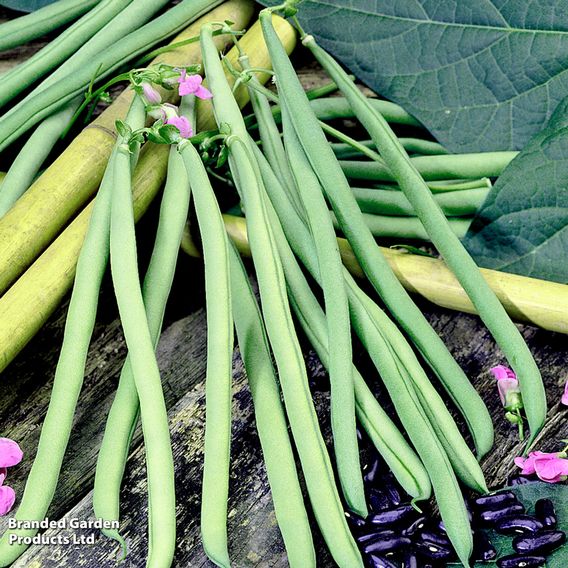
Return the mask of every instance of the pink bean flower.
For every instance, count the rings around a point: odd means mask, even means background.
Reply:
[[[194,135],[189,121],[186,117],[182,116],[175,116],[167,119],[166,123],[175,126],[179,131],[181,137],[185,139],[189,138]]]
[[[498,365],[489,370],[497,380],[497,385],[499,396],[504,407],[508,410],[515,410],[523,407],[521,396],[519,383],[514,372],[509,368],[502,365]]]
[[[14,490],[10,487],[3,484],[0,488],[0,516],[6,515],[12,508],[15,502],[15,498],[16,498]]]
[[[520,457],[515,458],[514,462],[520,468],[523,475],[527,475],[536,474],[543,481],[549,483],[554,483],[566,480],[568,475],[568,461],[564,452],[548,453],[537,451],[529,452],[528,458]]]
[[[0,468],[4,468],[11,467],[18,464],[22,459],[23,453],[18,444],[14,441],[8,438],[0,438]]]
[[[158,91],[152,87],[151,83],[143,82],[141,85],[145,97],[149,104],[160,104],[162,100],[160,95]]]
[[[208,99],[212,98],[212,93],[202,85],[203,78],[199,74],[187,75],[186,69],[182,69],[178,79],[179,87],[179,95],[182,96],[192,94],[201,99]]]
[[[562,397],[561,400],[562,404],[568,406],[568,380],[565,384],[564,392]]]

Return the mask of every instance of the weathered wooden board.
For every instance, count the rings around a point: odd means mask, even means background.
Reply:
[[[170,416],[176,467],[178,502],[178,543],[176,567],[211,566],[202,552],[199,535],[199,499],[201,479],[204,408],[205,345],[206,325],[203,303],[202,268],[200,262],[182,256],[158,354]],[[57,493],[49,514],[50,518],[87,518],[92,515],[91,494],[97,452],[125,353],[125,347],[108,279],[101,297],[99,315],[74,428]],[[275,520],[258,440],[255,430],[250,396],[238,351],[235,355],[234,390],[234,412],[229,534],[231,554],[236,567],[285,567],[287,562]],[[65,307],[61,307],[37,336],[0,378],[0,435],[12,437],[20,442],[25,452],[23,464],[10,471],[9,481],[20,495],[35,452],[42,421],[45,415],[65,317]],[[489,335],[476,317],[451,312],[420,302],[426,314],[481,393],[494,416],[497,432],[495,451],[482,462],[491,487],[501,485],[513,471],[512,459],[519,453],[520,446],[510,425],[506,422],[488,369],[502,360]],[[553,450],[559,447],[558,439],[567,437],[566,412],[558,403],[567,374],[568,350],[566,337],[526,326],[522,330],[543,372],[551,404],[550,415],[539,449]],[[143,567],[146,551],[146,488],[143,447],[139,431],[134,440],[123,490],[123,532],[129,542],[130,554],[123,566]],[[34,546],[14,565],[18,568],[44,568],[75,566],[105,568],[115,566],[116,545],[98,535],[94,546]],[[306,349],[308,366],[314,385],[323,385],[313,391],[325,433],[330,435],[327,421],[328,407],[325,374],[313,353]],[[139,227],[141,254],[147,258],[156,219],[155,206]],[[361,352],[356,353],[364,375],[385,405],[389,406],[380,388],[377,375]],[[300,61],[302,78],[306,87],[322,84],[322,75],[311,62]],[[0,57],[0,72],[29,53],[27,49]],[[316,535],[321,567],[334,565]],[[5,518],[0,521],[0,532],[6,522]]]

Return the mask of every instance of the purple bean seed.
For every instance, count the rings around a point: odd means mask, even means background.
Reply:
[[[501,519],[495,523],[495,530],[500,533],[508,535],[512,535],[534,533],[543,529],[544,527],[543,523],[537,519],[528,515],[517,515],[513,516],[508,516]]]
[[[370,568],[397,568],[397,566],[391,562],[385,557],[373,554],[370,554],[367,558]]]
[[[392,504],[396,506],[400,505],[402,502],[402,497],[400,492],[392,475],[387,475],[389,476],[385,476],[384,490]]]
[[[405,536],[412,536],[416,533],[423,529],[426,525],[427,521],[428,520],[426,516],[421,516],[414,521],[405,529],[401,532]]]
[[[365,470],[364,475],[364,482],[370,485],[374,485],[379,478],[379,474],[381,467],[381,463],[380,459],[377,455],[370,463]]]
[[[360,532],[366,527],[366,523],[364,519],[360,516],[352,512],[346,512],[345,514],[348,524],[353,532]]]
[[[522,504],[518,503],[519,504],[513,504],[503,508],[493,510],[489,509],[484,511],[479,514],[479,520],[483,523],[492,525],[505,517],[521,514],[525,514],[525,508]]]
[[[474,533],[474,542],[473,559],[485,562],[494,560],[497,556],[497,552],[488,536],[485,532],[481,531]]]
[[[388,511],[385,511],[371,515],[367,518],[367,522],[376,526],[383,526],[385,527],[405,522],[415,516],[416,510],[410,505],[401,505]]]
[[[504,492],[496,493],[489,495],[484,495],[476,498],[473,502],[476,509],[480,509],[480,510],[501,508],[503,505],[507,504],[517,503],[518,499],[514,493],[510,491],[506,491]]]
[[[406,554],[403,560],[402,568],[419,568],[419,562],[418,558],[415,554],[411,552]]]
[[[389,530],[382,530],[376,531],[367,533],[357,537],[356,539],[359,544],[365,544],[374,540],[381,539],[390,538],[396,536],[395,531]]]
[[[362,550],[364,554],[380,553],[387,553],[393,551],[399,550],[408,546],[410,546],[411,542],[409,538],[401,536],[392,536],[388,537],[382,538],[366,543]]]
[[[532,478],[526,476],[518,475],[508,479],[508,485],[513,486],[521,485],[533,482],[536,481]]]
[[[390,509],[392,507],[392,503],[384,492],[375,488],[369,489],[368,499],[371,511],[376,513]]]
[[[541,556],[525,555],[518,555],[514,554],[503,557],[497,560],[497,566],[500,568],[535,568],[544,565],[546,558]]]
[[[550,529],[556,528],[557,524],[557,518],[554,506],[550,499],[539,499],[535,504],[535,514],[538,519],[542,522],[544,526]]]
[[[418,535],[417,539],[426,542],[430,542],[439,546],[446,548],[451,548],[451,543],[449,539],[445,534],[441,532],[427,531],[423,531]]]
[[[422,541],[418,540],[414,542],[414,547],[416,551],[420,555],[432,560],[442,560],[440,561],[450,560],[454,555],[454,551],[449,548],[441,546],[435,543],[428,541]]]
[[[519,536],[513,539],[512,544],[515,551],[522,554],[547,554],[551,552],[562,545],[566,542],[566,534],[562,531],[551,531],[543,531],[537,534]]]

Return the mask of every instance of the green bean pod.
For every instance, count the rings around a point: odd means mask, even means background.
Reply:
[[[108,166],[96,199],[89,225],[77,264],[76,275],[66,320],[63,343],[57,365],[49,407],[43,424],[35,459],[29,474],[22,499],[16,514],[18,520],[43,520],[53,499],[72,427],[75,409],[82,386],[88,349],[94,327],[100,286],[107,265],[109,250],[110,211],[113,187],[112,165],[116,156],[114,151]],[[10,535],[25,537],[35,535],[37,530],[14,529],[6,531],[0,540],[0,566],[8,566],[24,552],[28,545],[20,544],[9,544]],[[144,104],[136,97],[125,121],[134,129],[143,127],[145,119]]]
[[[292,116],[294,127],[310,161],[329,199],[340,224],[368,278],[400,324],[411,338],[457,404],[464,416],[473,435],[479,458],[491,449],[493,442],[493,426],[487,408],[461,369],[398,280],[377,245],[365,222],[347,181],[312,111],[290,61],[273,29],[270,10],[262,10],[260,19],[278,81],[281,95],[295,112]]]
[[[290,123],[289,110],[283,101],[282,106],[283,128],[286,150],[306,217],[307,225],[313,240],[323,293],[328,331],[329,373],[331,388],[331,418],[336,462],[343,493],[350,508],[362,517],[368,515],[359,458],[359,452],[355,422],[355,402],[352,366],[351,329],[347,293],[342,279],[343,267],[335,233],[320,184],[309,163]]]
[[[179,143],[179,148],[192,190],[204,251],[206,286],[207,332],[206,415],[204,461],[201,513],[201,530],[203,545],[208,556],[217,566],[230,567],[227,542],[227,510],[229,483],[231,426],[233,328],[228,251],[228,240],[220,210],[199,153],[190,142]]]
[[[424,155],[429,155],[448,154],[448,151],[440,144],[433,141],[416,138],[405,138],[403,137],[399,139],[404,148],[410,153]],[[344,143],[331,143],[331,146],[337,158],[344,160],[361,157],[361,153],[351,145]],[[376,148],[372,140],[365,140],[360,142],[364,147],[372,149]]]
[[[201,43],[204,67],[213,97],[214,112],[217,123],[230,130],[231,135],[227,139],[230,155],[229,162],[236,182],[239,187],[250,222],[250,240],[260,289],[262,309],[269,339],[275,358],[283,391],[286,409],[299,455],[310,498],[318,524],[335,561],[339,566],[353,568],[362,565],[362,559],[347,525],[335,483],[332,467],[320,430],[309,388],[305,366],[287,300],[284,277],[274,238],[267,218],[261,183],[257,169],[252,159],[252,147],[257,145],[250,143],[242,116],[228,84],[212,36],[212,26],[206,25],[201,28]]]
[[[380,189],[359,188],[353,187],[352,191],[362,212],[379,215],[410,216],[415,216],[415,212],[411,204],[402,192]],[[449,191],[435,194],[434,199],[442,210],[446,217],[461,217],[474,215],[483,203],[489,192],[487,187],[457,191]]]
[[[424,228],[421,222],[417,217],[403,216],[382,215],[363,213],[362,216],[364,223],[373,236],[381,238],[395,238],[415,240],[430,241],[430,236]],[[448,220],[449,227],[455,234],[460,239],[465,236],[474,217],[453,217]],[[338,229],[342,229],[341,225],[336,216],[332,213],[333,224]]]
[[[83,64],[33,96],[21,102],[0,118],[0,152],[30,128],[85,90],[95,76],[99,79],[105,78],[126,62],[138,56],[175,33],[187,26],[187,22],[193,20],[206,13],[223,1],[221,0],[184,0],[150,22],[130,33]]]
[[[419,171],[400,144],[385,119],[371,106],[366,98],[353,84],[338,63],[317,44],[312,36],[306,36],[303,41],[337,84],[348,100],[358,118],[367,130],[402,190],[412,205],[436,247],[469,296],[481,318],[490,331],[518,377],[524,402],[525,411],[531,432],[528,445],[529,447],[545,423],[547,408],[546,395],[541,376],[535,361],[524,339],[507,314],[503,306],[489,286],[474,261],[449,226],[443,213],[434,200]],[[474,174],[466,177],[477,177],[485,174]]]
[[[311,531],[297,472],[284,409],[280,397],[280,391],[274,369],[268,340],[258,305],[240,257],[232,244],[229,245],[229,253],[233,312],[238,341],[253,399],[256,425],[265,461],[276,517],[285,545],[289,564],[293,568],[307,568],[317,566]]]
[[[425,181],[438,180],[489,177],[498,177],[508,165],[519,153],[514,151],[497,152],[419,156],[410,158],[410,162]],[[383,181],[397,181],[395,174],[391,170],[384,161],[340,160],[340,164],[344,173],[349,179],[356,180]]]
[[[176,148],[171,148],[168,164],[168,173],[161,203],[159,221],[154,246],[142,289],[148,322],[155,347],[159,338],[165,309],[174,276],[182,234],[187,218],[190,196],[190,190],[184,163]],[[109,521],[118,521],[120,517],[120,490],[131,440],[138,421],[139,411],[139,402],[129,357],[127,357],[120,378],[116,395],[110,410],[97,462],[93,498],[93,505],[95,517]],[[105,535],[118,541],[126,553],[125,542],[116,530],[102,529]]]
[[[110,251],[111,273],[121,321],[129,354],[130,364],[140,403],[140,412],[145,445],[148,492],[149,549],[147,563],[148,568],[169,568],[173,562],[176,534],[176,513],[174,468],[168,418],[152,336],[149,328],[139,279],[131,186],[131,156],[128,146],[123,143],[117,149],[114,161],[114,183],[111,208]]]
[[[70,102],[63,108],[45,119],[34,131],[18,154],[8,171],[0,193],[0,218],[5,215],[24,192],[29,188],[38,172],[68,124],[81,101],[76,100]]]
[[[33,12],[0,24],[0,52],[17,47],[42,36],[78,18],[96,6],[102,0],[61,0],[45,6]]]
[[[133,0],[102,0],[99,4],[61,34],[61,35],[31,57],[2,75],[2,80],[0,84],[0,108],[36,81],[41,76],[45,74],[69,57],[121,11]]]

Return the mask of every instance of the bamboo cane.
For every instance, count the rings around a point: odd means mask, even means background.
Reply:
[[[547,330],[568,334],[568,285],[547,281],[486,269],[481,269],[484,276],[511,317],[519,322],[532,324]],[[454,310],[475,314],[475,309],[468,296],[452,273],[441,260],[410,254],[381,247],[397,277],[409,292],[422,296],[437,305]],[[242,255],[250,256],[245,219],[229,215],[223,215],[228,233]],[[363,278],[364,274],[348,242],[342,238],[337,239],[344,264],[354,276]],[[187,229],[182,242],[182,249],[193,257],[200,254]]]
[[[57,238],[0,299],[0,372],[4,369],[39,330],[60,303],[72,285],[77,260],[90,217],[92,202],[77,216]],[[168,147],[149,144],[143,149],[133,180],[134,204],[136,219],[140,218],[162,186],[166,176]],[[256,22],[239,42],[250,55],[251,65],[270,69],[270,63],[260,27]],[[289,52],[293,49],[296,39],[295,31],[285,20],[279,19],[274,22],[283,42]],[[204,128],[213,128],[211,105],[202,105],[199,109],[199,123]],[[230,19],[245,25],[236,15],[219,14],[218,9],[204,18],[208,20]],[[240,104],[244,105],[248,100],[245,87],[236,94]],[[226,55],[233,62],[237,61],[238,53],[234,48]],[[195,23],[189,36],[195,35],[195,27],[204,24],[203,20]],[[258,77],[266,80],[268,75]]]
[[[128,89],[120,95],[94,122],[89,125],[72,141],[68,147],[35,182],[0,221],[0,295],[4,292],[53,240],[62,229],[94,194],[99,185],[116,138],[115,121],[124,117],[134,94]],[[249,0],[229,0],[198,20],[173,39],[172,43],[198,36],[200,27],[206,21],[217,21],[232,20],[237,30],[247,25],[253,13],[253,3]],[[153,61],[176,65],[188,65],[200,62],[200,43],[193,43],[160,55]],[[176,90],[160,89],[164,102],[176,103],[178,99]],[[220,35],[215,38],[219,49],[231,43],[230,35]]]

